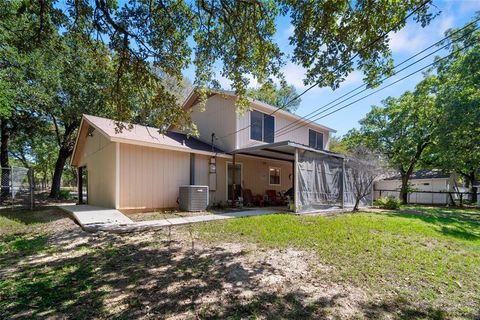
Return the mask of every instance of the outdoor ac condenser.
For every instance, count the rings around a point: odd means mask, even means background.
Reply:
[[[185,186],[180,186],[179,191],[179,202],[180,210],[189,211],[203,211],[207,208],[209,200],[209,193],[208,186],[190,185],[183,185]]]

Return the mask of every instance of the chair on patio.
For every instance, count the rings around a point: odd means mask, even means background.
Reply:
[[[266,190],[266,193],[268,197],[271,206],[272,205],[276,206],[279,205],[284,205],[285,203],[283,199],[278,195],[276,190]]]
[[[249,189],[244,189],[243,192],[244,202],[245,206],[249,207],[254,206],[263,206],[264,204],[263,197],[260,195],[253,195],[251,190]]]

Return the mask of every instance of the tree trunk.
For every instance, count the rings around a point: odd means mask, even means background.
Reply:
[[[356,197],[354,206],[352,210],[354,212],[359,211],[359,208],[358,208],[361,198],[357,198]]]
[[[469,176],[470,176],[470,183],[472,195],[472,203],[476,204],[478,200],[477,194],[478,190],[478,189],[476,185],[476,178],[475,171],[472,171]]]
[[[70,155],[70,150],[63,147],[62,146],[59,151],[58,157],[55,164],[55,168],[53,178],[52,177],[51,189],[49,197],[54,199],[58,199],[59,197],[61,185],[61,180],[63,172],[66,162],[67,159]]]
[[[0,129],[1,138],[0,139],[0,155],[1,177],[1,193],[0,197],[2,202],[7,198],[10,193],[10,173],[8,152],[9,132],[6,119],[2,118],[1,120]]]
[[[409,175],[407,174],[402,174],[402,183],[400,193],[400,198],[402,202],[402,204],[407,204],[408,202],[408,191]]]

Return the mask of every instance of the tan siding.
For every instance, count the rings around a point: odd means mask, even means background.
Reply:
[[[92,205],[115,208],[116,191],[115,187],[116,177],[115,162],[116,164],[116,148],[115,143],[109,141],[102,135],[98,132],[94,131],[92,136],[87,137],[80,161],[80,166],[86,166],[88,174],[88,203]]]
[[[225,182],[221,182],[225,179],[224,172],[219,170],[225,170],[225,159],[217,158],[217,186],[216,191],[211,191],[209,195],[210,204],[212,205],[217,203],[226,201],[225,194]],[[200,185],[209,185],[209,167],[210,157],[202,155],[196,155],[195,162],[195,184]]]
[[[236,156],[236,163],[243,163],[243,176],[242,185],[244,189],[251,189],[253,194],[265,194],[265,190],[273,189],[279,191],[286,191],[293,186],[293,182],[289,177],[292,173],[293,167],[290,162],[272,160],[240,156]],[[281,169],[281,186],[275,186],[269,185],[269,167],[276,167]]]
[[[235,134],[230,135],[228,134],[235,132],[236,128],[235,112],[235,103],[233,99],[223,97],[219,95],[215,95],[208,99],[204,111],[200,113],[198,105],[193,107],[192,118],[193,122],[197,125],[200,135],[199,139],[209,144],[211,143],[211,134],[214,133],[219,139],[215,141],[215,145],[228,152],[235,148]],[[221,138],[221,137],[228,135],[227,137]]]
[[[285,129],[286,133],[280,133],[279,135],[275,135],[274,142],[287,141],[291,141],[306,145],[309,143],[309,126],[300,126],[300,123],[296,122],[295,125],[292,125]],[[248,128],[237,133],[237,148],[244,148],[262,144],[264,143],[250,139],[250,110],[241,115],[237,115],[237,125],[239,129],[244,128]],[[274,114],[275,120],[275,132],[276,132],[296,121],[288,119],[283,116],[278,114]],[[313,130],[323,133],[325,150],[328,149],[329,131],[316,129],[312,127]],[[263,110],[259,110],[257,111],[266,112]]]

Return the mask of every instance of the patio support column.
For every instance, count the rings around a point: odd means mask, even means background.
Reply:
[[[298,202],[299,187],[298,178],[298,148],[295,148],[294,170],[294,211],[295,213],[299,213]]]
[[[345,176],[346,178],[345,169],[345,158],[342,158],[342,174],[341,197],[341,208],[344,209],[345,207]]]
[[[236,185],[236,156],[237,155],[233,154],[232,165],[233,169],[232,167],[232,207],[236,206],[235,205]]]
[[[83,167],[78,167],[77,170],[77,187],[78,199],[77,204],[83,204]]]

